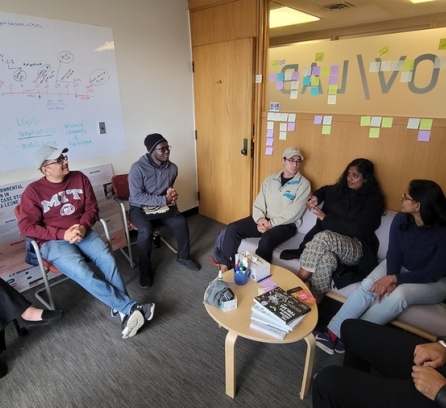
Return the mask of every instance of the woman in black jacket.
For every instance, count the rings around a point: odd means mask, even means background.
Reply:
[[[367,159],[359,158],[352,161],[346,168],[336,184],[319,188],[307,201],[307,209],[315,213],[318,219],[315,225],[306,235],[303,241],[297,250],[286,250],[281,253],[281,259],[300,259],[301,268],[298,275],[304,282],[310,280],[311,290],[319,303],[330,289],[332,277],[335,278],[335,284],[339,288],[361,280],[371,272],[377,264],[377,255],[379,243],[374,231],[380,226],[381,217],[384,212],[384,199],[377,180],[374,174],[374,164]],[[323,202],[321,209],[316,205]]]

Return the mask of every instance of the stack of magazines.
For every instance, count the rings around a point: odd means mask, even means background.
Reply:
[[[261,295],[254,297],[254,304],[252,308],[251,321],[250,327],[255,330],[268,334],[278,339],[282,339],[298,325],[312,309],[310,307],[286,292],[281,287],[277,287]]]

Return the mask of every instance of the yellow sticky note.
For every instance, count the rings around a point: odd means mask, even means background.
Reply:
[[[421,119],[419,127],[420,130],[431,130],[432,128],[433,119]]]
[[[330,66],[322,66],[321,69],[321,76],[326,76],[330,75]]]
[[[319,86],[320,80],[320,78],[316,76],[312,76],[311,79],[311,86]]]
[[[327,125],[323,125],[322,128],[322,134],[327,135],[331,134],[331,126]]]
[[[279,61],[277,60],[273,60],[272,63],[272,67],[274,68],[278,68],[279,66]]]
[[[370,116],[363,116],[361,117],[360,126],[370,126],[371,118]]]
[[[412,71],[414,67],[414,60],[405,60],[403,63],[402,67],[402,71]]]
[[[387,46],[384,46],[380,47],[379,51],[379,55],[382,56],[389,53],[389,47]]]
[[[446,38],[442,38],[441,40],[440,38],[439,47],[438,49],[441,50],[446,50]]]
[[[380,129],[378,128],[370,128],[369,131],[369,138],[379,138]]]
[[[331,95],[336,95],[337,93],[338,86],[336,85],[329,85],[328,88],[328,94]]]
[[[392,128],[393,122],[393,118],[391,117],[383,117],[382,120],[381,127],[384,128]]]
[[[318,52],[320,53],[316,53],[315,57],[315,61],[318,62],[319,62],[323,61],[324,57],[324,53],[322,52]]]

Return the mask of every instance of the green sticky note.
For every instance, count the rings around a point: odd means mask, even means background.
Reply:
[[[311,79],[311,86],[319,86],[320,80],[321,79],[317,76],[312,76]]]
[[[331,95],[336,95],[337,93],[338,86],[336,85],[329,85],[328,90],[328,94]]]
[[[391,117],[383,117],[382,120],[381,127],[384,128],[392,128],[393,122],[393,118]]]
[[[331,134],[331,126],[327,125],[323,125],[322,128],[322,134],[327,135]]]
[[[363,126],[370,126],[371,121],[371,117],[369,116],[362,116],[361,118],[360,125]]]
[[[319,62],[323,61],[324,57],[324,52],[318,52],[320,53],[316,53],[315,57],[315,61],[318,62]]]
[[[405,71],[412,71],[414,67],[414,60],[406,60],[403,62],[402,69],[400,70]]]
[[[389,47],[387,46],[382,46],[379,50],[379,55],[382,56],[388,53],[389,51]]]
[[[379,138],[380,129],[378,128],[370,128],[369,131],[369,138]]]
[[[431,130],[432,128],[433,119],[421,119],[419,127],[420,130]]]
[[[273,60],[272,63],[272,67],[274,68],[278,68],[279,65],[279,61],[277,60]]]
[[[440,38],[439,47],[438,49],[441,50],[446,50],[446,38],[442,38],[441,40]]]
[[[330,75],[330,66],[322,66],[321,69],[321,76],[326,76]]]

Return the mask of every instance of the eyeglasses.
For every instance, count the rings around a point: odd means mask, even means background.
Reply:
[[[401,199],[402,203],[404,201],[408,201],[406,200],[410,201],[415,202],[413,203],[417,202],[417,201],[413,199],[408,197],[405,192],[403,195],[402,193]]]
[[[173,146],[166,146],[168,147],[164,147],[153,149],[156,150],[162,153],[169,152],[171,151],[172,147]]]
[[[43,167],[47,167],[54,164],[61,164],[65,161],[68,161],[68,156],[66,155],[61,155],[60,157],[55,160],[57,161],[52,162],[42,166]]]
[[[299,159],[298,160],[290,159],[289,159],[284,159],[287,161],[291,164],[299,164],[303,161]]]

